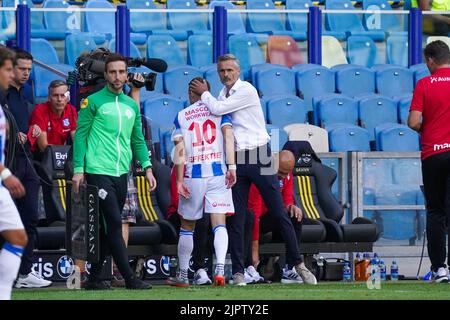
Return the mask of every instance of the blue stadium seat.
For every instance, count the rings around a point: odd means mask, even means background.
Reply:
[[[190,13],[192,12],[185,13],[173,12],[169,12],[168,15],[169,25],[171,29],[176,30],[184,30],[188,31],[188,36],[192,34],[211,34],[211,32],[208,28],[207,23],[208,19],[208,15],[204,13]],[[195,0],[171,0],[167,2],[167,9],[196,9],[197,7]]]
[[[324,94],[317,95],[312,98],[313,118],[313,124],[317,126],[320,126],[319,116],[318,107],[319,102],[324,99],[335,98],[341,98],[342,96],[347,97],[347,96],[337,93],[322,93]]]
[[[66,74],[74,69],[71,66],[59,63],[59,60],[55,49],[47,40],[43,39],[31,39],[31,52],[34,58]],[[58,79],[65,79],[39,66],[35,65],[33,67],[34,90],[34,94],[37,102],[42,102],[42,99],[48,97],[48,86],[51,81]]]
[[[370,135],[370,140],[373,141],[375,140],[375,135],[374,131],[375,127],[381,124],[386,123],[397,123],[398,116],[397,111],[397,102],[387,97],[380,96],[376,97],[370,97],[359,100],[359,115],[360,123],[361,127],[366,128]]]
[[[162,128],[169,128],[173,127],[173,123],[179,111],[180,111],[184,108],[184,104],[182,100],[173,97],[167,96],[161,96],[150,99],[147,99],[143,104],[142,113],[151,129],[152,141],[155,142],[160,142],[161,140],[159,129]]]
[[[184,101],[189,99],[188,90],[188,85],[191,80],[196,77],[203,77],[203,73],[197,68],[190,66],[187,65],[183,66],[177,66],[169,68],[164,75],[164,84],[165,92],[176,98],[180,99]]]
[[[361,65],[367,67],[372,67],[376,63],[377,59],[377,48],[375,43],[370,37],[364,36],[349,36],[347,40],[347,56],[349,63],[357,65]]]
[[[66,37],[65,44],[65,59],[66,63],[70,65],[75,67],[75,63],[80,54],[85,51],[89,52],[97,48],[95,41],[89,33],[73,33],[75,34],[70,34]]]
[[[386,42],[387,62],[389,64],[399,65],[404,67],[408,67],[408,35],[401,36],[403,35],[394,35],[388,37]]]
[[[130,52],[129,56],[132,57],[137,58],[141,58],[142,56],[137,46],[132,42],[130,42],[129,47]],[[109,41],[108,48],[111,52],[115,52],[116,50],[116,41],[115,39],[111,39],[113,40]]]
[[[218,97],[222,88],[223,88],[223,84],[221,83],[219,75],[218,75],[216,67],[214,66],[215,67],[209,69],[204,72],[204,78],[210,83],[211,89],[211,93],[214,97]]]
[[[183,65],[186,63],[182,55],[182,53],[174,38],[168,35],[149,35],[147,43],[147,58],[159,58],[165,60],[169,66],[178,65]]]
[[[257,64],[265,62],[264,56],[262,51],[259,45],[257,40],[257,36],[252,34],[239,34],[230,36],[228,42],[229,48],[229,52],[236,56],[240,62],[241,75],[242,73],[245,79],[250,79],[250,70],[251,66]]]
[[[46,8],[61,9],[61,11],[56,12],[46,11],[43,13],[44,21],[44,25],[47,30],[54,32],[61,35],[58,39],[65,39],[67,33],[76,32],[81,32],[81,22],[79,16],[73,11],[65,10],[71,8],[67,1],[61,0],[45,0],[43,7]]]
[[[375,75],[377,92],[380,94],[391,97],[398,97],[407,94],[412,93],[414,84],[413,81],[413,73],[406,68],[395,66],[386,67],[388,66],[382,68],[377,70]]]
[[[337,91],[343,94],[353,97],[359,94],[366,93],[375,93],[375,73],[371,70],[367,68],[360,66],[350,65],[346,65],[346,67],[338,68],[337,70],[331,69],[335,71],[336,87]]]
[[[34,11],[30,12],[31,26],[31,36],[34,38],[49,38],[56,39],[55,36],[59,36],[64,38],[65,34],[64,32],[57,34],[54,33],[45,29],[44,25],[43,12],[41,11]],[[4,14],[6,23],[5,27],[11,26],[11,24],[15,24],[15,12],[11,11],[4,12]],[[15,0],[2,0],[2,6],[11,8],[15,6]],[[35,8],[36,6],[32,0],[19,0],[17,4],[26,4],[30,8]]]
[[[366,129],[354,125],[346,124],[336,124],[330,126],[328,135],[329,141],[330,152],[336,152],[359,151],[370,151],[369,134]]]
[[[430,72],[426,64],[424,63],[419,63],[421,64],[412,65],[408,68],[414,73],[414,87],[420,79],[430,75]]]
[[[187,56],[188,60],[188,64],[197,67],[208,65],[213,63],[213,39],[211,35],[191,35],[188,40],[188,52]]]
[[[303,101],[295,95],[286,95],[283,97],[278,97],[271,99],[267,101],[267,117],[268,123],[278,126],[279,128],[283,128],[287,125],[297,123],[305,123],[306,119],[306,112]]]
[[[86,30],[90,32],[96,33],[100,33],[105,34],[108,40],[112,39],[115,34],[115,13],[113,12],[89,11],[85,13],[85,18]],[[86,8],[93,9],[115,9],[115,6],[106,0],[89,0],[86,4]],[[130,40],[134,43],[140,45],[145,43],[147,39],[146,35],[142,33],[130,33]]]
[[[250,71],[251,76],[251,80],[250,82],[254,85],[256,85],[256,75],[259,71],[273,68],[278,67],[282,67],[282,65],[275,64],[263,62],[263,63],[256,64],[251,66]]]
[[[382,31],[374,30],[366,31],[363,26],[360,18],[357,14],[327,13],[325,19],[325,26],[328,31],[324,31],[324,35],[330,35],[344,41],[348,35],[361,35],[370,37],[375,41],[383,41],[385,38],[385,33]],[[327,0],[324,8],[332,10],[355,10],[355,9],[351,1],[347,0]]]
[[[245,27],[241,13],[235,13],[227,12],[227,31],[229,35],[233,34],[237,34],[246,33]],[[209,5],[209,9],[213,9],[217,6],[224,6],[227,10],[232,9],[237,9],[231,2],[225,0],[223,1],[212,1]],[[213,27],[213,18],[211,13],[209,19],[209,27],[212,31]]]
[[[399,121],[397,121],[401,124],[407,125],[407,121],[409,113],[412,97],[411,95],[410,97],[406,97],[399,100],[398,103],[398,117]]]
[[[306,39],[306,30],[299,32],[295,32],[286,30],[280,15],[272,13],[268,14],[258,13],[248,13],[247,18],[247,31],[255,33],[263,33],[273,35],[285,35],[290,36],[298,41],[302,41]],[[248,0],[247,3],[246,8],[250,10],[274,10],[276,5],[270,0]]]
[[[284,145],[288,140],[288,138],[287,134],[283,129],[276,126],[275,125],[267,124],[266,127],[268,133],[271,138],[270,144],[272,153],[273,152],[277,152],[281,151]]]
[[[393,177],[393,162],[396,161],[392,159],[374,158],[365,158],[362,163],[363,169],[363,173],[362,180],[364,189],[380,190],[386,185],[394,184]]]
[[[287,22],[288,30],[294,31],[298,33],[307,33],[308,23],[308,13],[287,13]],[[291,10],[308,10],[314,4],[309,0],[286,0],[286,9]]]
[[[267,103],[269,99],[267,98],[261,97],[263,98],[260,98],[261,107],[263,111],[265,122],[266,120],[266,124],[268,122],[267,119]]]
[[[364,14],[363,23],[367,30],[380,30],[392,35],[395,34],[407,34],[407,32],[403,30],[402,25],[407,15],[388,14],[370,13]],[[363,10],[372,10],[391,11],[392,9],[391,5],[385,0],[362,0]]]
[[[172,36],[175,40],[179,41],[183,41],[187,39],[187,31],[183,30],[167,30],[167,23],[166,14],[161,12],[153,12],[149,15],[148,13],[144,12],[130,12],[130,23],[131,31],[137,33],[144,33],[148,35],[152,34],[157,35],[168,35]],[[129,9],[157,9],[153,1],[133,0],[129,0],[125,3]]]
[[[295,71],[285,67],[278,66],[268,69],[262,70],[256,73],[256,87],[260,95],[260,96],[264,96],[277,95],[275,94],[282,95],[287,94],[292,95],[296,94],[295,80],[296,76]]]
[[[325,98],[319,101],[317,107],[318,117],[319,123],[321,127],[326,128],[330,125],[338,123],[344,123],[354,125],[358,125],[358,105],[357,101],[351,98],[343,95],[339,97],[331,97]]]
[[[415,131],[404,125],[394,125],[383,128],[381,131],[377,126],[375,133],[376,133],[377,149],[379,151],[391,151],[395,152],[410,151],[420,151],[419,136]]]
[[[393,181],[394,183],[402,186],[406,189],[416,190],[420,190],[420,186],[424,182],[422,181],[421,160],[418,158],[397,158],[393,163]]]
[[[300,97],[304,99],[306,108],[309,112],[313,110],[312,97],[320,95],[326,93],[335,93],[335,76],[334,72],[325,67],[318,65],[308,64],[303,65],[296,65],[291,68],[297,71],[296,82],[297,90]]]
[[[164,159],[167,159],[169,156],[173,162],[172,155],[172,151],[174,148],[174,143],[172,140],[172,131],[170,130],[163,132],[162,132],[160,128],[160,135],[162,139],[162,144],[161,144],[163,147],[161,151],[161,155],[162,154]]]

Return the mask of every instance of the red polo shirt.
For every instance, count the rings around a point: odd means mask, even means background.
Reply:
[[[29,125],[30,127],[35,124],[39,126],[43,132],[47,132],[47,140],[49,144],[60,145],[64,145],[71,132],[72,131],[76,130],[77,112],[75,108],[69,104],[67,104],[60,118],[51,109],[50,102],[45,103],[36,105],[31,115]],[[36,143],[32,143],[32,150],[35,151],[38,149]]]
[[[440,153],[450,151],[450,68],[440,68],[432,75],[419,80],[414,91],[413,98],[411,104],[410,111],[414,110],[422,113],[421,143],[422,147],[422,151],[421,156],[423,160],[430,156]]]
[[[248,202],[248,208],[255,213],[255,218],[253,232],[253,240],[259,240],[259,227],[260,217],[267,214],[268,210],[259,191],[255,185],[251,184],[249,193]],[[280,181],[280,189],[283,199],[284,204],[286,208],[290,205],[294,205],[293,184],[293,175],[291,172],[290,175]]]

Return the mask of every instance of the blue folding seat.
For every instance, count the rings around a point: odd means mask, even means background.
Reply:
[[[86,30],[90,32],[96,33],[100,33],[105,34],[108,40],[112,39],[115,34],[115,13],[113,12],[89,11],[85,13],[85,18]],[[115,9],[115,6],[106,0],[89,0],[86,4],[86,8],[91,9]],[[130,40],[134,43],[140,45],[145,44],[147,38],[146,34],[140,33],[130,33]]]
[[[349,63],[357,65],[361,65],[367,67],[372,67],[376,63],[377,59],[377,48],[375,43],[370,37],[364,36],[349,36],[347,40],[347,56]]]
[[[336,83],[336,87],[337,91],[348,96],[354,97],[355,96],[364,93],[375,93],[375,72],[367,68],[360,66],[351,65],[347,65],[347,67],[338,68],[335,72]],[[331,69],[334,70],[334,67]]]
[[[395,152],[412,151],[420,151],[419,135],[415,131],[404,125],[397,125],[387,126],[380,130],[379,125],[375,130],[377,145],[377,150],[382,151],[391,151]]]
[[[214,97],[218,97],[223,87],[223,84],[221,83],[219,75],[218,75],[216,67],[215,67],[205,70],[204,73],[204,77],[210,84],[211,88],[210,92]]]
[[[327,13],[325,17],[325,25],[328,31],[324,31],[324,35],[330,35],[335,37],[339,40],[345,40],[350,35],[362,35],[370,37],[375,41],[383,41],[385,38],[385,33],[382,31],[374,30],[366,31],[363,26],[359,15],[355,14]],[[351,1],[347,0],[327,0],[325,4],[325,9],[336,10],[355,10],[355,9]]]
[[[279,97],[271,99],[267,101],[267,117],[268,123],[278,126],[279,128],[283,128],[287,125],[297,123],[305,123],[306,119],[306,112],[303,101],[295,95],[286,95],[283,97]]]
[[[168,35],[149,35],[147,43],[147,58],[157,58],[165,60],[169,66],[178,65],[183,65],[186,63],[181,51],[174,38]]]
[[[251,76],[251,80],[250,82],[254,85],[256,85],[256,74],[260,71],[268,69],[270,69],[282,66],[282,65],[275,64],[263,62],[263,63],[256,64],[251,66],[250,71]]]
[[[174,30],[184,30],[188,32],[188,35],[195,34],[211,34],[211,32],[208,28],[207,23],[208,19],[208,15],[204,13],[194,13],[190,12],[186,13],[174,12],[168,12],[168,19],[170,28]],[[197,7],[195,0],[171,0],[167,2],[167,9],[196,9]]]
[[[229,37],[228,42],[229,48],[229,52],[236,56],[240,62],[241,73],[244,77],[244,79],[250,79],[250,70],[251,66],[266,62],[262,51],[258,43],[256,35],[250,34],[237,34]]]
[[[430,72],[426,64],[424,63],[419,63],[421,64],[412,65],[408,68],[414,73],[414,86],[416,85],[419,80],[427,76],[430,76]]]
[[[55,49],[46,39],[31,39],[31,52],[34,58],[66,74],[70,71],[73,71],[73,67],[60,63]],[[39,66],[34,65],[32,78],[34,79],[34,95],[37,102],[42,102],[42,100],[48,96],[48,86],[51,81],[58,79],[64,80],[64,78]]]
[[[203,73],[197,68],[190,66],[186,65],[184,66],[178,66],[172,67],[167,70],[164,75],[164,84],[165,92],[168,94],[184,101],[189,99],[188,90],[188,85],[190,81],[194,78],[199,77],[203,77]]]
[[[380,96],[376,97],[370,97],[359,100],[359,115],[360,123],[361,127],[366,128],[370,135],[370,140],[373,141],[375,140],[375,136],[374,129],[379,125],[385,123],[397,123],[398,114],[397,113],[397,102],[387,97]]]
[[[256,87],[260,95],[261,96],[268,95],[266,96],[275,95],[283,95],[287,94],[291,95],[295,95],[296,93],[295,81],[296,75],[295,71],[285,67],[278,66],[268,69],[262,70],[256,73]]]
[[[270,13],[266,14],[262,13],[248,13],[247,20],[247,30],[254,33],[263,33],[273,35],[287,35],[293,38],[298,41],[302,41],[306,39],[306,31],[298,32],[288,31],[285,26],[279,14]],[[246,8],[250,10],[274,10],[276,5],[270,0],[248,0],[247,3]]]
[[[82,52],[89,52],[97,48],[94,38],[93,39],[89,33],[74,33],[70,34],[66,37],[65,44],[65,59],[66,63],[72,66],[75,66],[76,61]]]
[[[392,64],[401,66],[408,67],[408,35],[392,35],[387,38],[386,46],[387,60],[386,60],[388,64]]]
[[[213,39],[211,35],[191,35],[188,40],[188,50],[187,52],[188,64],[197,67],[208,65],[213,63]]]
[[[386,32],[391,35],[396,34],[407,34],[407,33],[402,26],[404,25],[406,16],[408,15],[389,14],[389,11],[387,14],[383,13],[368,13],[364,14],[363,23],[367,30],[378,30]],[[371,10],[392,11],[391,5],[385,0],[362,0],[363,10]]]
[[[187,30],[167,30],[167,23],[166,14],[161,12],[151,12],[150,14],[146,12],[130,12],[130,23],[131,31],[137,33],[144,33],[148,35],[152,34],[155,35],[168,35],[172,36],[175,40],[179,41],[183,41],[187,39]],[[129,0],[125,3],[129,9],[157,9],[153,1],[133,0]]]
[[[312,98],[319,95],[327,93],[335,93],[335,75],[333,71],[323,66],[311,64],[306,64],[304,65],[296,65],[291,68],[297,71],[296,82],[297,91],[299,96],[304,99],[306,108],[309,112],[313,110]]]
[[[318,106],[320,101],[325,99],[334,98],[348,97],[348,96],[337,93],[322,93],[324,94],[317,95],[312,98],[312,106],[313,112],[312,110],[313,116],[313,124],[317,126],[320,126],[319,115]]]
[[[272,153],[273,152],[277,152],[281,151],[284,145],[288,140],[288,138],[287,134],[283,129],[276,126],[275,125],[267,124],[266,129],[271,139],[270,144]]]
[[[412,93],[414,84],[413,81],[413,73],[406,68],[395,66],[387,66],[377,70],[375,76],[377,92],[380,94],[391,97],[398,97],[407,94]]]
[[[141,58],[142,56],[139,49],[138,48],[133,42],[130,42],[129,46],[129,50],[130,50],[129,56],[135,58]],[[111,39],[113,40],[109,41],[108,48],[111,52],[115,52],[116,50],[116,41],[115,39]]]
[[[147,123],[151,128],[152,142],[161,142],[160,132],[160,128],[172,128],[174,127],[173,123],[179,111],[181,111],[184,107],[183,101],[174,97],[168,96],[160,96],[145,100],[143,104],[142,113],[145,118]]]
[[[169,131],[160,132],[160,136],[162,137],[162,141],[161,146],[162,146],[161,150],[162,158],[166,159],[166,164],[168,164],[167,162],[168,156],[173,162],[173,156],[172,151],[174,151],[174,143],[172,140],[172,130],[167,130]]]
[[[267,117],[267,103],[269,99],[264,97],[261,97],[260,100],[261,107],[263,111],[265,122],[266,120],[266,124],[268,122]]]
[[[291,30],[297,33],[307,33],[308,27],[308,13],[287,13],[287,24],[288,30]],[[308,10],[314,4],[309,0],[286,0],[286,9],[291,10]]]
[[[401,124],[407,125],[407,121],[409,114],[410,107],[412,98],[412,94],[410,97],[405,97],[399,100],[398,103],[398,117],[399,121],[397,121]]]
[[[348,124],[336,124],[330,126],[328,135],[329,141],[330,152],[336,152],[359,151],[370,151],[369,134],[366,129],[354,125]]]
[[[343,96],[338,97],[328,97],[323,99],[318,102],[317,110],[319,123],[321,127],[326,128],[330,125],[338,123],[344,123],[354,125],[358,125],[358,105],[357,101],[349,97]]]
[[[227,12],[227,32],[229,35],[233,34],[237,34],[246,33],[246,30],[241,13],[235,13]],[[217,6],[224,6],[227,10],[232,9],[237,9],[231,2],[224,0],[226,1],[213,1],[209,3],[209,9],[213,9]],[[211,13],[209,16],[209,27],[211,31],[213,28],[213,17]]]
[[[43,19],[43,11],[34,11],[30,12],[31,26],[31,36],[34,38],[48,38],[57,39],[53,36],[57,36],[57,34],[49,31],[45,29]],[[2,13],[4,14],[6,23],[5,28],[9,27],[13,24],[15,24],[16,17],[14,11],[6,11]],[[15,7],[15,0],[2,0],[2,6],[7,8]],[[36,7],[32,0],[19,0],[17,4],[25,4],[30,8],[34,8]],[[65,34],[64,32],[60,32],[58,35],[63,38],[64,38]]]

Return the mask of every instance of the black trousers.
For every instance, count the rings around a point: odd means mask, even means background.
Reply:
[[[119,177],[93,174],[87,174],[87,183],[98,187],[99,191],[99,213],[100,235],[100,259],[99,263],[92,263],[90,273],[90,281],[96,281],[100,280],[104,259],[111,253],[116,264],[121,274],[126,281],[133,277],[133,272],[129,265],[128,254],[122,235],[122,223],[121,214],[124,206],[127,190],[128,175],[124,174]]]
[[[229,251],[231,255],[232,263],[232,273],[244,273],[244,249],[245,245],[244,235],[248,196],[251,183],[254,183],[260,192],[267,206],[270,213],[279,224],[282,231],[283,239],[286,245],[286,253],[287,259],[292,263],[291,267],[301,262],[301,258],[296,237],[294,228],[284,206],[279,187],[278,178],[273,169],[269,171],[271,151],[269,145],[265,145],[256,149],[243,151],[236,154],[237,168],[237,181],[233,189],[233,200],[235,208],[235,215],[227,219],[227,226],[229,238]]]
[[[427,213],[427,224],[426,228],[428,247],[428,252],[431,262],[431,269],[434,271],[441,267],[446,267],[445,260],[447,255],[446,240],[446,233],[450,235],[450,151],[427,157],[422,163],[422,171]],[[450,241],[447,248],[450,254]]]
[[[197,271],[197,270],[202,268],[206,268],[205,257],[208,250],[208,246],[212,246],[212,244],[209,240],[210,230],[211,230],[210,217],[208,213],[204,213],[203,217],[196,221],[195,229],[193,238],[194,246],[192,254],[193,264],[193,270]],[[180,230],[181,224],[180,216],[176,213],[172,214],[168,220],[174,227],[178,231]]]
[[[28,274],[31,272],[33,261],[33,250],[35,249],[37,238],[38,212],[38,197],[40,182],[34,168],[28,161],[24,154],[20,153],[16,159],[15,167],[16,169],[14,173],[23,185],[26,191],[26,195],[19,199],[14,199],[17,208],[28,237],[28,242],[23,253],[20,267],[19,274],[24,275]]]

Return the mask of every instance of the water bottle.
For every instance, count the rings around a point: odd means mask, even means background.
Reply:
[[[224,270],[225,281],[228,283],[232,278],[232,265],[231,258],[230,254],[227,254],[226,257],[225,261]]]
[[[374,253],[374,255],[373,259],[375,260],[377,266],[378,264],[379,266],[380,260],[377,253]]]
[[[386,279],[386,266],[383,260],[381,260],[379,264],[380,278],[381,281],[385,281]]]
[[[349,264],[349,262],[345,262],[343,269],[343,282],[351,282],[351,270]]]
[[[393,262],[392,260],[391,269],[391,281],[398,281],[398,266],[395,260]]]
[[[173,256],[172,256],[169,261],[169,275],[171,278],[175,278],[176,276],[178,265],[178,261],[177,257]]]

